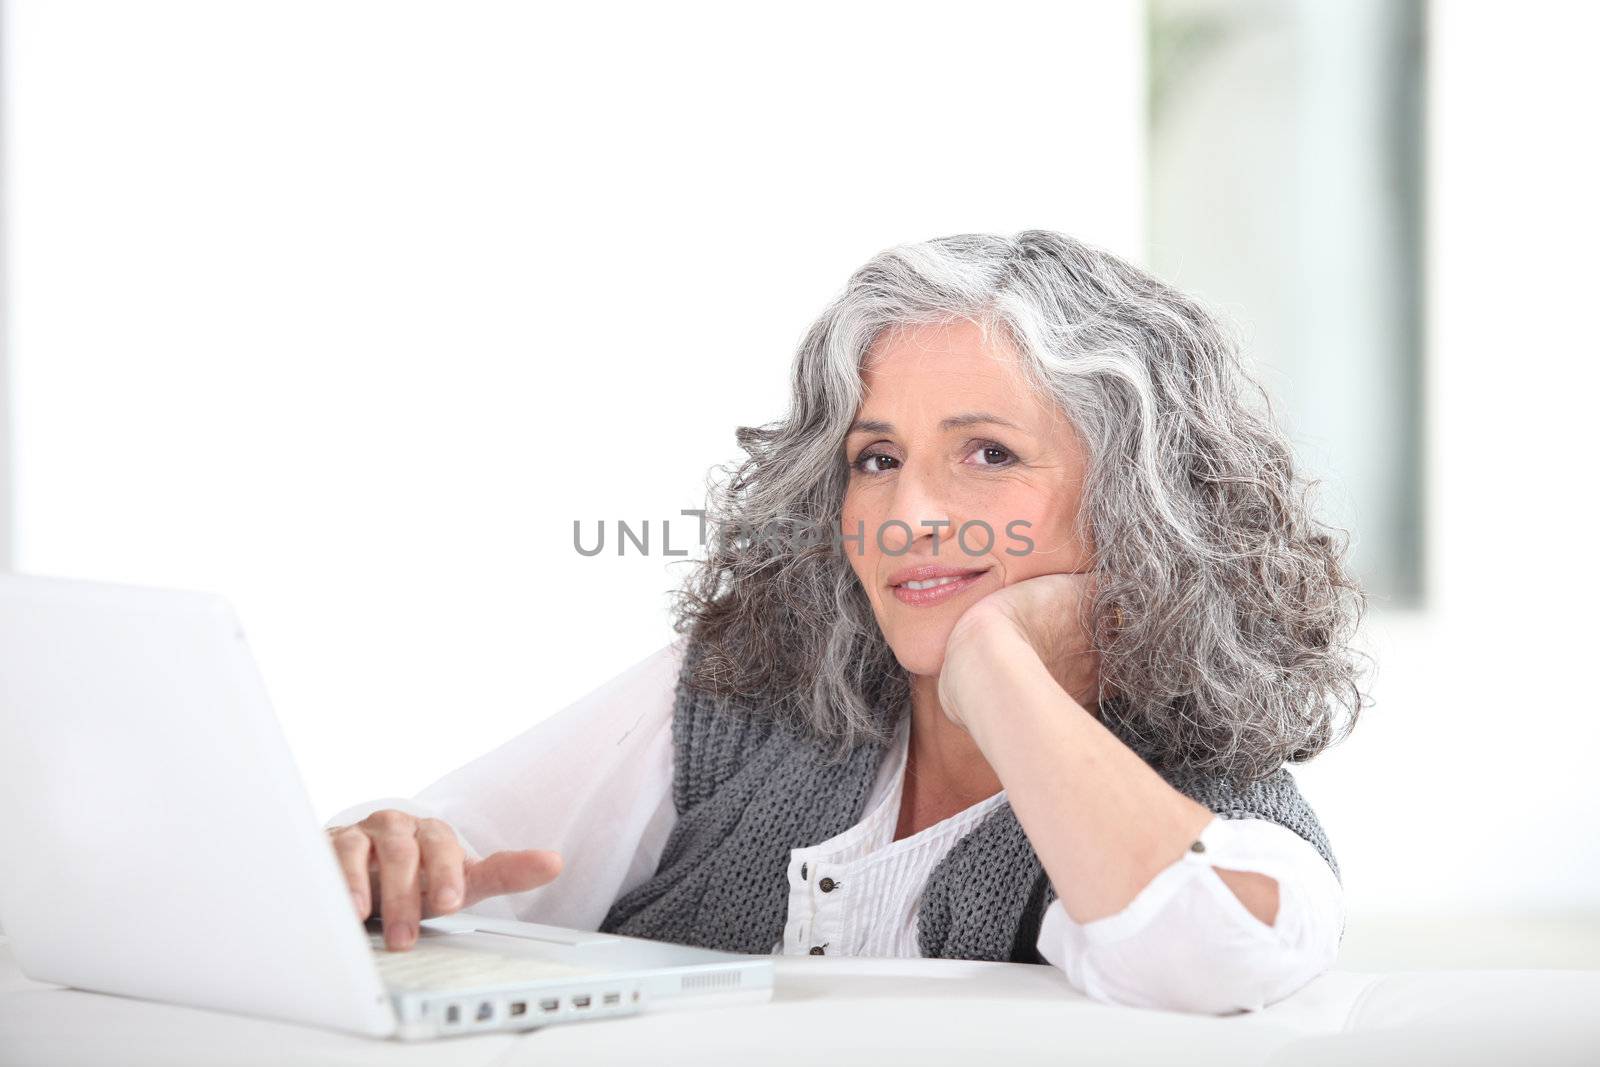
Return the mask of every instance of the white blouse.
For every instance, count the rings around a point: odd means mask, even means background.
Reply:
[[[777,953],[894,957],[920,956],[917,940],[918,897],[935,865],[959,839],[1006,799],[1005,789],[905,839],[895,841],[909,738],[909,718],[901,717],[891,758],[883,760],[862,821],[841,833],[816,845],[791,850],[788,874],[790,889],[784,939],[772,950]]]
[[[382,807],[449,822],[474,859],[502,849],[550,848],[563,854],[563,874],[539,889],[480,901],[468,913],[597,930],[613,901],[653,875],[677,816],[672,797],[672,715],[683,644],[681,637],[560,712],[438,780],[413,798],[381,798],[343,809],[325,825],[347,825]],[[1155,876],[1121,912],[1085,923],[1074,922],[1058,898],[1047,910],[1038,940],[1039,951],[1079,991],[1102,1002],[1204,1013],[1256,1010],[1290,994],[1334,964],[1344,920],[1341,885],[1313,846],[1286,828],[1267,820],[1213,818],[1201,832],[1205,852],[1189,851]],[[902,841],[894,841],[909,735],[909,719],[902,719],[891,758],[883,760],[862,821],[831,839],[790,851],[788,917],[775,954],[917,957],[917,899],[928,875],[951,846],[1007,798],[1004,790]],[[1279,883],[1279,911],[1271,927],[1252,915],[1212,868],[1267,874]]]

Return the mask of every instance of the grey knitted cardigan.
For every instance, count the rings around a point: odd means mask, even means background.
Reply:
[[[840,761],[829,743],[762,712],[761,702],[714,696],[687,685],[684,674],[696,653],[691,643],[677,684],[673,723],[673,798],[678,817],[653,876],[615,901],[599,930],[741,953],[767,954],[781,941],[787,917],[789,852],[834,837],[859,821],[886,750],[882,743],[859,743]],[[1003,802],[952,847],[929,875],[918,908],[918,946],[925,957],[1042,963],[1035,944],[1045,911],[1057,895],[1009,803]],[[1338,865],[1319,823],[1285,768],[1260,781],[1238,786],[1223,776],[1155,767],[1171,785],[1224,818],[1263,818],[1283,825],[1311,843],[1339,877]]]

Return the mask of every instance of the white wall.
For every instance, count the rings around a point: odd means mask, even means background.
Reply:
[[[17,405],[17,567],[30,572],[223,590],[238,606],[319,811],[416,789],[587,691],[668,640],[665,593],[677,576],[661,558],[580,558],[571,546],[572,520],[669,518],[700,504],[706,469],[736,456],[733,427],[781,415],[790,355],[808,323],[854,267],[885,245],[952,232],[1055,227],[1136,257],[1142,246],[1143,28],[1137,4],[965,4],[585,5],[19,0],[7,5],[11,338]]]
[[[1594,6],[1546,1],[1534,4],[1436,3],[1431,8],[1430,258],[1432,265],[1427,378],[1428,587],[1436,596],[1425,614],[1378,619],[1370,634],[1381,662],[1374,709],[1346,746],[1305,767],[1301,777],[1335,836],[1352,908],[1363,912],[1600,911],[1600,796],[1594,786],[1600,739],[1600,701],[1592,684],[1600,591],[1594,568],[1595,406],[1600,390],[1600,345],[1589,321],[1600,276],[1593,259],[1600,232],[1594,192],[1600,185],[1592,126],[1600,79],[1590,53],[1600,22]]]

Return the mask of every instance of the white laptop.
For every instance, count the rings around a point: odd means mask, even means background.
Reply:
[[[232,608],[219,595],[0,574],[0,923],[24,974],[44,982],[401,1039],[521,1029],[706,1003],[770,999],[774,966],[769,958],[457,913],[423,921],[415,947],[394,953],[356,915],[330,843],[310,803]]]

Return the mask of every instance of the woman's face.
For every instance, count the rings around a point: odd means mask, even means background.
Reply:
[[[1012,347],[993,332],[986,346],[975,323],[963,323],[890,330],[872,347],[864,366],[865,399],[844,444],[849,479],[841,515],[843,547],[872,604],[878,623],[901,665],[915,675],[938,675],[950,631],[962,612],[992,591],[1034,576],[1087,570],[1094,548],[1074,533],[1087,462],[1081,439],[1063,413],[1029,392]]]

